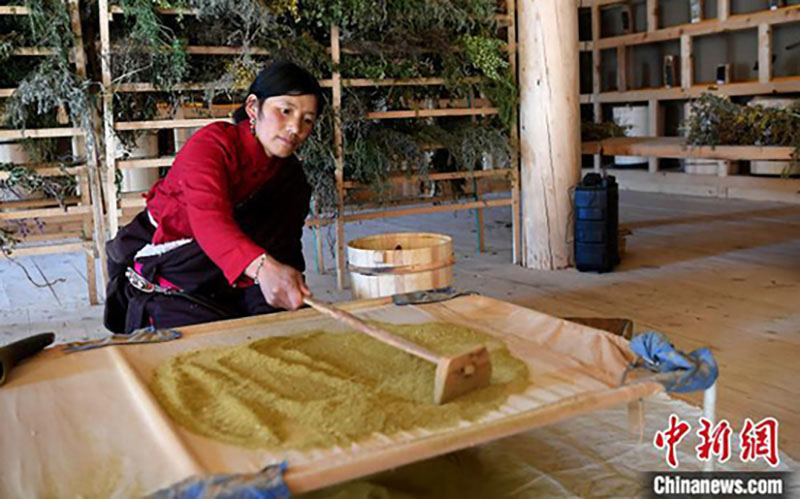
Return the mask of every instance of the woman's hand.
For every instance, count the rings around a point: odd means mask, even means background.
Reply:
[[[302,306],[304,296],[310,296],[311,292],[306,286],[301,273],[291,266],[281,263],[265,253],[264,262],[255,268],[256,280],[267,303],[272,306],[289,310],[296,310]]]

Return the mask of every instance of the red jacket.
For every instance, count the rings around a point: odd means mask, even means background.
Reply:
[[[197,131],[179,151],[167,176],[156,183],[147,194],[147,209],[158,224],[152,243],[159,244],[185,238],[194,238],[206,254],[222,271],[230,284],[236,282],[250,263],[265,251],[243,233],[233,218],[233,208],[267,183],[287,160],[267,157],[263,148],[250,131],[248,122],[244,121],[238,125],[222,122],[210,124]]]

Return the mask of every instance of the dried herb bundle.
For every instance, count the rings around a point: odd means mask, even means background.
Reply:
[[[736,145],[781,146],[793,147],[792,160],[793,164],[800,160],[800,103],[787,108],[772,108],[759,105],[748,106],[732,102],[729,97],[704,94],[691,103],[691,113],[684,126],[687,132],[687,143],[693,145]]]
[[[614,122],[605,122],[597,123],[589,121],[581,121],[581,140],[586,142],[603,140],[609,138],[625,136],[630,126],[622,126]]]

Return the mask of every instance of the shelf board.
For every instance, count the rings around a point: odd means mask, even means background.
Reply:
[[[26,218],[38,218],[61,217],[66,217],[76,215],[86,215],[92,213],[91,206],[85,205],[73,206],[63,209],[59,207],[53,208],[48,208],[32,209],[13,211],[0,211],[0,220],[16,220]]]
[[[677,87],[671,87],[649,88],[630,90],[623,92],[615,91],[596,94],[581,94],[581,103],[590,103],[594,102],[605,103],[627,102],[655,100],[679,100],[696,98],[705,93],[711,93],[730,96],[738,96],[789,93],[800,92],[800,76],[791,76],[787,77],[777,77],[763,84],[757,81],[739,82],[722,85],[710,84],[696,84],[688,89]]]
[[[220,119],[212,118],[210,119],[184,119],[162,120],[124,122],[118,122],[114,124],[114,129],[122,131],[129,130],[152,130],[161,129],[184,128],[199,128],[215,122],[223,121],[231,123],[231,119]]]
[[[0,15],[8,15],[12,16],[17,15],[27,15],[31,12],[27,7],[23,6],[8,5],[0,6]]]
[[[0,251],[0,255],[6,258],[11,257],[32,256],[59,253],[68,253],[72,252],[85,251],[89,253],[93,251],[92,243],[87,241],[85,242],[78,242],[51,244],[25,245],[23,240],[23,244],[18,245],[9,251],[9,255],[5,255]]]
[[[370,87],[393,86],[423,86],[444,85],[447,81],[443,78],[396,78],[378,79],[356,78],[342,78],[342,87]],[[224,88],[208,83],[188,83],[177,85],[168,90],[157,88],[149,83],[121,83],[112,86],[112,92],[157,92],[180,91],[202,91]],[[459,81],[466,83],[479,83],[485,79],[481,77],[468,77]],[[320,87],[327,88],[332,87],[332,79],[319,79]],[[14,89],[0,89],[0,97],[10,96]]]
[[[84,136],[84,131],[79,128],[65,128],[52,128],[34,129],[18,130],[6,129],[0,130],[0,141],[6,141],[23,139],[28,138],[46,138],[65,137]]]
[[[684,137],[621,137],[608,139],[598,142],[587,142],[582,144],[582,154],[591,154],[653,157],[666,158],[702,158],[722,160],[790,160],[794,148],[778,146],[728,146],[724,145],[714,146],[688,146]]]
[[[436,181],[458,179],[463,179],[480,178],[504,176],[513,174],[511,169],[497,169],[493,170],[477,170],[473,171],[430,173],[426,175],[416,174],[406,175],[402,174],[390,176],[387,181],[391,183],[410,183],[420,181]],[[366,184],[362,184],[351,181],[345,181],[343,186],[347,189],[360,188],[365,188],[370,187]]]
[[[404,110],[370,112],[366,113],[365,118],[370,119],[393,119],[412,118],[435,117],[469,116],[482,115],[491,115],[499,113],[499,109],[488,107],[486,108],[466,108],[434,109]]]
[[[800,5],[793,5],[773,10],[769,10],[731,16],[724,20],[714,19],[708,19],[695,23],[688,23],[655,30],[610,37],[601,38],[594,42],[581,42],[581,49],[586,51],[607,49],[618,47],[660,42],[680,39],[681,35],[700,36],[747,29],[756,29],[759,24],[774,25],[800,21]]]

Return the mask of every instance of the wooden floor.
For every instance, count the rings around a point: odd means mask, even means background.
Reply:
[[[474,213],[466,212],[374,221],[346,225],[346,239],[389,231],[427,231],[448,233],[454,237],[457,260],[453,284],[462,289],[476,291],[559,316],[625,317],[633,319],[637,330],[652,329],[666,333],[680,349],[689,350],[703,346],[712,348],[720,366],[718,412],[738,430],[747,416],[755,421],[770,415],[780,420],[780,449],[797,459],[800,453],[800,319],[800,206],[775,203],[712,199],[631,192],[621,192],[620,222],[632,230],[623,262],[615,272],[606,274],[580,273],[572,269],[557,271],[535,271],[511,265],[510,213],[506,207],[486,210],[487,252],[478,255]],[[68,279],[45,289],[33,288],[15,264],[0,263],[0,344],[26,334],[55,329],[62,339],[100,334],[101,307],[89,307],[85,298],[85,260],[79,255],[20,259],[27,268],[52,278],[62,276]],[[327,258],[328,273],[314,274],[312,234],[307,230],[305,241],[310,286],[320,298],[331,300],[349,299],[349,294],[336,291],[329,254]]]

